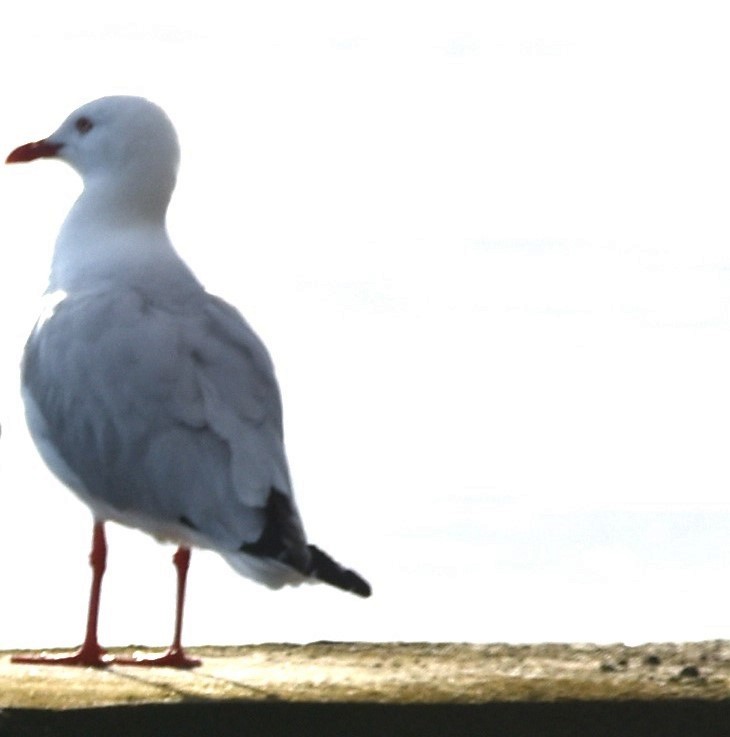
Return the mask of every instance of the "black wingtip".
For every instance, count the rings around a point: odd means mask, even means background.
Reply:
[[[354,571],[343,567],[314,545],[308,545],[311,556],[311,560],[308,573],[313,577],[341,589],[365,598],[369,597],[372,591],[369,583]]]
[[[273,559],[292,567],[296,571],[362,597],[370,597],[372,588],[359,574],[343,567],[316,546],[306,544],[300,522],[290,498],[273,487],[269,495],[265,509],[265,525],[260,537],[255,543],[243,543],[239,550],[250,555]],[[184,524],[190,525],[189,519],[183,517],[179,520]]]

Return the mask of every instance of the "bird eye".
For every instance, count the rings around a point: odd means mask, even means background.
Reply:
[[[76,128],[79,133],[84,134],[90,131],[93,127],[93,123],[88,117],[82,116],[76,120],[75,125]]]

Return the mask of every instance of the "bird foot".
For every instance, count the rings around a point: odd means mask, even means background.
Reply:
[[[114,662],[114,658],[106,655],[106,651],[94,644],[85,644],[72,654],[52,654],[44,652],[36,655],[13,655],[10,661],[14,663],[40,665],[56,665],[78,667],[106,668]]]
[[[139,652],[135,652],[130,658],[122,657],[114,657],[114,664],[119,665],[151,667],[167,667],[181,669],[190,669],[201,665],[202,661],[198,659],[188,657],[182,648],[171,647],[164,653],[157,655],[145,655]]]

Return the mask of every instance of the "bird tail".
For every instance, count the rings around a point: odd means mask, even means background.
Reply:
[[[368,582],[354,571],[343,567],[328,555],[317,547],[310,544],[308,548],[311,557],[307,572],[308,575],[312,577],[346,591],[368,598],[371,594],[371,588]]]

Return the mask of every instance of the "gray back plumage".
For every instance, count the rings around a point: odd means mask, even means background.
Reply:
[[[66,296],[34,330],[27,344],[23,364],[23,383],[44,417],[50,441],[84,485],[83,493],[121,511],[132,509],[145,515],[177,521],[181,517],[229,550],[258,539],[264,528],[264,509],[272,487],[291,497],[291,488],[283,444],[281,401],[271,361],[262,342],[233,308],[201,290],[177,302],[165,302],[136,288],[119,288]]]

